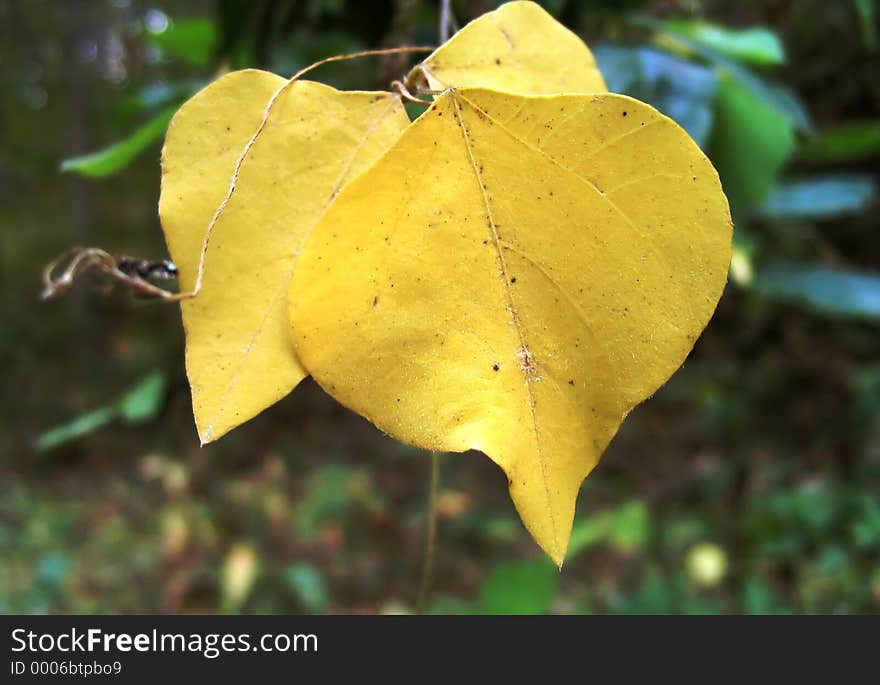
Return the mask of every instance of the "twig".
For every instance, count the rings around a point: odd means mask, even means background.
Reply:
[[[436,548],[437,496],[439,481],[439,468],[440,452],[430,452],[430,477],[426,516],[426,547],[424,565],[422,571],[420,586],[416,606],[417,613],[421,614],[425,611],[433,579],[433,570]]]
[[[451,0],[442,0],[441,5],[439,21],[439,35],[441,43],[444,43],[450,38],[452,26],[457,32],[457,27],[451,5]]]

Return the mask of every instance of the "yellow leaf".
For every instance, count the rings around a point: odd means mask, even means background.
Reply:
[[[582,93],[606,92],[606,85],[590,51],[580,38],[560,23],[534,2],[517,1],[506,3],[496,10],[482,15],[464,27],[414,69],[408,80],[412,81],[420,75],[424,76],[431,90],[442,90],[448,87],[483,87],[523,94]]]
[[[202,442],[210,442],[254,416],[290,392],[306,374],[292,350],[287,329],[287,288],[300,246],[341,188],[389,148],[409,122],[399,99],[388,93],[342,92],[315,82],[297,81],[280,95],[260,132],[241,163],[233,192],[214,226],[206,252],[202,285],[197,297],[181,302],[186,336],[186,360],[196,422]],[[180,269],[182,290],[193,287],[206,231],[218,206],[227,194],[237,159],[260,125],[270,98],[286,80],[268,73],[250,70],[227,74],[186,103],[171,123],[163,152],[163,170],[160,214],[171,254]]]
[[[552,559],[561,564],[569,538],[578,489],[630,410],[653,393],[679,367],[712,314],[725,283],[731,248],[731,219],[716,171],[681,127],[646,104],[618,94],[525,96],[480,89],[459,89],[442,95],[373,167],[343,190],[306,242],[291,283],[290,313],[293,342],[304,365],[327,392],[399,440],[428,449],[450,451],[481,450],[500,465],[509,477],[511,496],[528,530]]]

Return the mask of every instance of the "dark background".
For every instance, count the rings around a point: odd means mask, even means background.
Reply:
[[[306,382],[279,404],[210,447],[198,448],[183,365],[183,336],[177,306],[138,302],[89,278],[65,298],[40,303],[40,274],[45,264],[70,245],[83,244],[150,258],[166,256],[157,214],[160,140],[168,114],[193,92],[223,70],[256,65],[286,74],[327,55],[380,46],[437,43],[437,2],[328,0],[288,1],[0,0],[0,378],[0,612],[413,612],[423,564],[428,455],[390,440]],[[877,352],[880,297],[876,177],[880,142],[880,57],[874,1],[627,2],[556,0],[542,4],[593,47],[611,89],[645,99],[683,123],[719,168],[737,223],[731,281],[715,316],[685,365],[656,396],[632,413],[581,493],[571,549],[561,576],[540,554],[515,515],[501,471],[479,453],[442,457],[435,580],[428,608],[435,612],[880,612],[880,356]],[[380,88],[407,71],[407,58],[376,58],[328,66],[310,76],[341,87]],[[455,2],[460,23],[496,6],[496,2]],[[95,158],[60,163],[126,141]]]

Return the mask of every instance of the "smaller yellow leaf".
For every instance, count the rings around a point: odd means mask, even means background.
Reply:
[[[556,20],[535,2],[516,1],[504,4],[496,10],[482,15],[464,27],[413,70],[408,81],[424,76],[431,90],[442,90],[448,87],[484,87],[521,94],[587,93],[606,92],[607,88],[590,51],[580,38]]]
[[[379,92],[341,92],[323,84],[298,80],[281,92],[260,129],[269,101],[286,80],[271,74],[252,70],[228,74],[185,103],[171,124],[164,149],[160,214],[172,257],[180,265],[182,289],[192,288],[207,230],[220,203],[227,197],[235,165],[249,141],[259,132],[239,165],[233,189],[215,222],[206,251],[201,287],[196,297],[182,302],[186,341],[186,361],[197,427],[203,444],[216,439],[286,396],[306,375],[291,346],[287,330],[287,286],[302,243],[342,187],[389,148],[409,122],[398,96]]]

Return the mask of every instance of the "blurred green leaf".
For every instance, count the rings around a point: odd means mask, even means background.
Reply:
[[[154,419],[161,409],[167,383],[165,375],[160,372],[154,372],[144,379],[128,393],[114,403],[96,409],[46,431],[35,439],[35,450],[42,452],[82,438],[102,428],[119,417],[128,423],[141,423]]]
[[[284,573],[285,581],[303,607],[314,613],[325,611],[330,604],[329,595],[323,576],[316,566],[309,562],[298,562],[288,566]]]
[[[577,555],[588,549],[606,541],[614,523],[614,511],[605,511],[596,513],[580,521],[576,521],[573,527],[566,556],[568,560],[574,559]]]
[[[806,132],[812,132],[813,125],[806,107],[792,91],[784,86],[767,81],[729,57],[689,37],[669,30],[664,23],[653,18],[639,15],[632,18],[631,22],[636,25],[652,29],[657,33],[657,40],[662,45],[671,42],[680,46],[685,50],[693,53],[705,60],[720,72],[736,81],[766,107],[774,110],[796,129]]]
[[[47,451],[63,444],[77,440],[98,430],[112,421],[118,414],[117,408],[113,406],[107,406],[92,411],[75,418],[70,421],[50,429],[38,436],[35,442],[35,449],[40,452]]]
[[[406,102],[404,106],[408,116],[411,121],[413,121],[426,111],[426,107],[418,103]]]
[[[613,509],[597,512],[574,523],[571,532],[566,559],[570,560],[592,547],[607,543],[617,551],[629,555],[644,547],[651,533],[651,521],[647,506],[639,500],[630,500]]]
[[[751,208],[761,204],[766,200],[775,184],[778,173],[794,148],[794,133],[791,125],[784,117],[755,97],[753,93],[737,81],[727,77],[720,82],[716,106],[716,120],[709,148],[709,154],[719,173],[736,222]]]
[[[317,469],[312,473],[306,494],[300,500],[296,509],[296,524],[298,534],[305,539],[312,539],[318,534],[320,523],[324,518],[341,515],[353,502],[350,494],[351,484],[356,472],[343,466],[331,464]]]
[[[650,534],[650,517],[647,507],[642,501],[632,500],[620,506],[616,511],[613,524],[610,531],[609,540],[613,547],[620,552],[629,554],[638,551],[645,545]]]
[[[880,154],[880,120],[874,119],[865,121],[849,122],[825,129],[816,136],[802,144],[798,151],[798,156],[810,162],[828,163],[857,161]]]
[[[118,407],[120,415],[124,421],[131,423],[141,423],[150,421],[156,418],[161,410],[167,386],[167,381],[164,373],[154,372],[143,380],[120,400]]]
[[[855,9],[856,9],[862,34],[863,41],[867,49],[872,52],[876,50],[878,45],[877,34],[877,23],[876,0],[854,0]]]
[[[667,30],[677,35],[687,37],[700,44],[728,57],[739,61],[763,66],[784,64],[786,58],[784,49],[776,33],[766,27],[755,27],[744,29],[732,29],[701,20],[667,20],[662,23]]]
[[[771,613],[774,606],[774,600],[772,592],[766,583],[759,577],[749,577],[745,582],[742,591],[742,603],[746,614],[761,615]]]
[[[521,527],[511,517],[493,517],[486,520],[482,517],[474,517],[475,520],[469,520],[473,527],[472,530],[483,530],[488,537],[506,541],[512,541],[516,539],[521,531]]]
[[[713,70],[690,62],[665,52],[646,47],[632,48],[602,43],[594,48],[594,55],[610,91],[625,94],[647,102],[678,122],[701,147],[705,146],[712,128],[713,116],[713,103],[717,86],[717,79]]]
[[[481,590],[482,609],[488,614],[543,614],[549,610],[557,594],[559,585],[559,572],[547,558],[534,559],[536,560],[504,564],[495,568],[484,581]]]
[[[880,275],[851,272],[799,264],[774,264],[757,269],[751,286],[764,296],[805,305],[822,313],[875,319],[880,318]]]
[[[637,551],[645,545],[650,534],[650,516],[646,505],[638,500],[630,500],[613,509],[599,512],[574,523],[566,556],[567,560],[571,560],[584,551],[599,544],[609,544],[618,552],[629,554]]]
[[[863,212],[877,197],[877,185],[873,177],[866,175],[843,175],[839,174],[798,180],[787,180],[777,185],[760,210],[763,215],[772,218],[830,219]]]
[[[178,108],[176,104],[161,112],[126,139],[94,153],[69,159],[62,161],[60,168],[62,172],[73,172],[92,178],[103,178],[111,175],[126,167],[130,162],[154,142],[163,136],[171,119]]]
[[[797,95],[791,89],[784,85],[767,82],[746,69],[737,66],[737,69],[727,68],[728,73],[753,94],[756,98],[779,114],[783,116],[788,123],[800,132],[813,133],[814,126],[806,106]]]
[[[170,21],[162,31],[147,31],[147,37],[149,41],[170,55],[197,66],[205,66],[209,64],[214,55],[217,43],[217,33],[215,25],[210,19],[201,18],[197,19]]]
[[[874,496],[864,493],[858,500],[858,510],[856,519],[851,525],[851,534],[855,545],[860,548],[880,547],[880,501]]]

